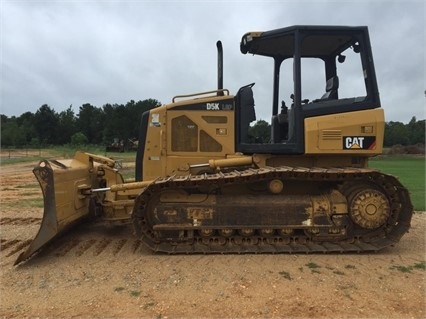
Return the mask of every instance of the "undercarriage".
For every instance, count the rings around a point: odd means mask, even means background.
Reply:
[[[409,228],[412,212],[412,208],[407,191],[395,178],[370,169],[359,169],[273,167],[223,173],[172,177],[159,179],[144,190],[136,200],[132,217],[137,235],[153,250],[170,253],[250,253],[347,252],[376,251],[396,243]]]

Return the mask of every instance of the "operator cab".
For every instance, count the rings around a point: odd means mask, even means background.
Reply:
[[[307,26],[293,26],[266,32],[249,32],[242,37],[240,47],[241,52],[273,58],[273,77],[271,139],[269,144],[250,143],[247,137],[250,122],[255,120],[254,102],[252,84],[242,87],[236,95],[236,151],[244,153],[304,154],[304,120],[311,117],[371,109],[380,107],[380,102],[369,37],[367,27]]]

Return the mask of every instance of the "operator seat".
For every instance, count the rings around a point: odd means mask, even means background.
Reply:
[[[338,76],[334,76],[327,80],[326,85],[326,93],[322,96],[320,100],[337,99],[337,91],[339,87],[339,80]]]
[[[286,141],[288,136],[289,120],[289,111],[287,106],[286,106],[284,101],[282,101],[281,112],[278,114],[272,116],[271,123],[271,139],[273,143],[282,143]]]
[[[250,123],[256,120],[255,110],[254,105],[255,105],[253,95],[252,86],[255,84],[253,83],[240,88],[237,94],[237,101],[240,113],[240,142],[245,143],[249,142],[248,130],[249,130]]]

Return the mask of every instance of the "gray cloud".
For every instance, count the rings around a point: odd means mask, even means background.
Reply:
[[[174,95],[211,90],[216,87],[216,59],[215,42],[219,39],[224,43],[225,75],[225,87],[235,93],[239,87],[256,81],[255,96],[259,118],[269,120],[272,88],[272,63],[263,58],[242,55],[239,50],[240,37],[247,31],[263,31],[298,24],[369,25],[382,103],[388,120],[408,122],[413,115],[423,120],[425,105],[425,5],[423,1],[310,1],[215,2],[131,1],[68,1],[58,2],[34,1],[3,1],[1,11],[1,81],[0,112],[9,116],[22,114],[27,111],[34,112],[45,102],[59,112],[72,104],[76,112],[83,103],[90,103],[99,107],[107,103],[125,103],[130,100],[154,98],[164,103],[169,103]]]

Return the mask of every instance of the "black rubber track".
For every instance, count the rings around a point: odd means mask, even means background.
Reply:
[[[395,244],[409,230],[413,209],[407,189],[394,177],[372,169],[350,168],[310,168],[281,166],[283,167],[270,167],[225,173],[221,172],[209,175],[179,176],[158,179],[145,189],[136,200],[132,218],[137,236],[153,251],[174,254],[194,254],[201,253],[205,254],[254,253],[324,253],[367,252],[377,251]],[[348,240],[337,242],[316,242],[305,236],[274,237],[270,238],[257,235],[250,237],[235,236],[229,237],[223,237],[217,236],[207,239],[200,236],[181,241],[170,241],[165,238],[159,238],[148,221],[148,204],[155,194],[166,190],[177,189],[202,189],[209,185],[213,184],[218,188],[225,185],[250,183],[279,178],[284,181],[300,181],[308,183],[325,181],[339,185],[348,184],[352,185],[363,184],[375,185],[384,191],[389,201],[391,211],[388,219],[384,225],[378,229],[370,230],[364,230]]]

